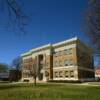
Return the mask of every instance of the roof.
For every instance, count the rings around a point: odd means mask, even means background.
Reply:
[[[78,38],[76,37],[72,38],[61,42],[56,43],[52,45],[53,47],[61,45],[67,43],[78,40]]]
[[[22,57],[31,55],[32,53],[38,51],[51,47],[51,46],[54,47],[62,45],[68,43],[79,40],[77,37],[73,37],[75,38],[68,39],[64,41],[59,42],[54,44],[49,43],[49,44],[41,46],[42,47],[33,48],[33,49],[28,51],[28,52],[21,54]],[[82,41],[82,43],[83,43],[83,42]]]

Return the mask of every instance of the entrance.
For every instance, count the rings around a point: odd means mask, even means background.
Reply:
[[[44,63],[43,65],[43,58],[44,60],[43,54],[42,54],[38,56],[38,61],[39,73],[38,78],[39,80],[43,80],[43,73],[41,71],[43,68]]]

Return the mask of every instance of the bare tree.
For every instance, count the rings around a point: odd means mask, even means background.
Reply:
[[[13,58],[12,65],[11,66],[16,70],[21,70],[22,66],[22,58],[19,56],[17,57],[14,59]]]
[[[36,82],[39,72],[38,59],[36,56],[32,65],[32,69],[30,70],[30,74],[33,76],[34,80],[34,84],[36,87],[36,83],[38,82]]]
[[[86,18],[85,29],[86,27],[85,31],[89,36],[92,41],[93,45],[95,49],[95,53],[98,54],[99,53],[100,55],[100,0],[89,0],[89,5],[88,9],[86,13],[85,20]]]
[[[12,28],[13,27],[16,31],[16,28],[20,30],[21,32],[25,33],[25,28],[27,24],[27,17],[23,10],[21,5],[18,0],[1,0],[0,2],[0,6],[2,6],[2,8],[3,8],[7,11],[3,11],[5,12],[9,15],[6,16],[9,17],[8,20],[8,26],[10,26],[10,24]]]

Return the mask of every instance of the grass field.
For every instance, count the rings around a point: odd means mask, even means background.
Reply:
[[[0,100],[100,100],[100,87],[98,86],[85,86],[79,85],[63,84],[39,84],[36,86],[35,86],[32,84],[14,84],[0,83]]]

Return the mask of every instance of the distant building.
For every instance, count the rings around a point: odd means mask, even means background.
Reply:
[[[33,81],[33,78],[30,72],[32,71],[32,66],[40,67],[39,68],[39,74],[37,80],[42,81],[60,81],[58,80],[67,81],[89,81],[94,80],[95,76],[93,75],[95,75],[93,63],[93,50],[89,47],[83,43],[76,37],[75,38],[69,39],[55,44],[51,44],[45,45],[41,47],[33,49],[28,52],[21,55],[23,61],[22,72],[22,81],[29,80],[29,81]]]
[[[3,72],[1,73],[0,74],[0,80],[9,80],[9,72]]]
[[[95,70],[95,77],[97,81],[100,81],[100,67],[96,67]]]

